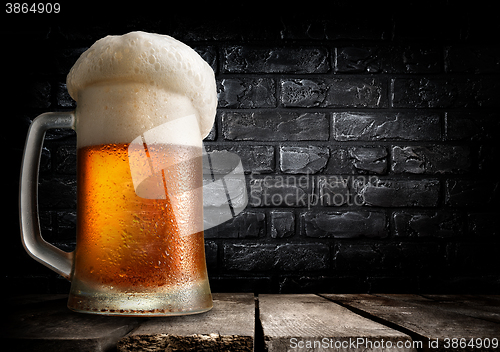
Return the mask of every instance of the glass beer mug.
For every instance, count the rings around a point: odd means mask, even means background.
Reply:
[[[202,139],[209,133],[214,120],[216,105],[216,91],[213,70],[192,49],[170,37],[139,32],[134,32],[121,36],[109,36],[98,41],[80,57],[68,75],[67,84],[69,93],[78,102],[75,112],[44,113],[34,120],[28,133],[21,175],[20,202],[20,219],[23,244],[30,255],[72,282],[67,306],[74,311],[113,315],[175,315],[199,313],[211,309],[212,305],[204,252],[203,221]],[[77,134],[77,244],[74,252],[67,253],[44,241],[40,234],[37,206],[38,165],[45,131],[54,128],[73,128]]]

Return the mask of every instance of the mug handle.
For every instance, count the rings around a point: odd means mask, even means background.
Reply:
[[[50,244],[41,237],[38,213],[38,173],[43,142],[45,134],[48,129],[61,128],[70,128],[74,129],[75,119],[75,115],[73,111],[71,112],[52,112],[39,115],[32,123],[29,128],[24,151],[21,169],[19,199],[19,210],[21,234],[22,243],[25,249],[31,257],[38,261],[69,280],[71,280],[74,252],[65,252]]]

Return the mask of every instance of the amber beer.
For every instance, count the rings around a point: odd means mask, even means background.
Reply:
[[[163,144],[137,146],[146,150],[147,160],[141,160],[128,144],[107,144],[80,148],[77,155],[78,163],[78,199],[77,240],[75,261],[76,275],[89,286],[113,287],[124,292],[150,292],[172,290],[207,279],[207,274],[204,253],[203,231],[197,231],[203,227],[201,176],[202,172],[201,151],[200,147]],[[137,192],[132,182],[131,165],[136,169],[141,166],[145,175],[151,174],[151,161],[169,166],[141,183],[141,192]]]

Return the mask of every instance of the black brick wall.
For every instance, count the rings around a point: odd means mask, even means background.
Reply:
[[[246,174],[249,204],[245,211],[230,221],[206,232],[206,250],[212,289],[216,291],[291,292],[500,292],[500,278],[497,257],[500,252],[499,192],[500,72],[499,18],[494,10],[467,11],[445,1],[435,1],[428,7],[418,3],[402,11],[362,14],[342,1],[337,6],[319,10],[317,14],[249,12],[251,5],[235,5],[236,12],[209,17],[132,15],[125,20],[91,19],[85,24],[53,17],[34,26],[20,16],[1,32],[7,44],[20,52],[19,57],[3,57],[9,66],[4,107],[8,107],[2,139],[9,152],[5,162],[12,171],[4,174],[8,203],[4,249],[12,254],[4,258],[3,278],[13,292],[68,292],[68,283],[25,255],[18,236],[17,203],[18,173],[27,126],[41,112],[72,110],[76,106],[66,91],[65,76],[78,56],[99,37],[139,30],[169,34],[194,47],[215,70],[219,95],[219,106],[214,129],[205,142],[209,151],[232,151],[241,157]],[[70,130],[48,132],[41,160],[40,183],[40,216],[44,238],[69,251],[75,244],[76,194],[76,135]]]

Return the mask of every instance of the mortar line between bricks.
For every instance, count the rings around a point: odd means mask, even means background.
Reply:
[[[371,113],[386,114],[411,113],[415,115],[430,114],[443,114],[448,112],[461,113],[468,113],[485,114],[498,113],[498,108],[492,107],[488,108],[488,107],[481,108],[475,107],[459,107],[455,108],[451,107],[414,107],[410,108],[406,107],[376,107],[372,108],[351,106],[334,106],[320,107],[316,106],[312,107],[285,107],[282,106],[278,107],[250,108],[217,107],[218,114],[223,112],[228,113],[246,113],[278,112],[323,113],[336,113],[340,112],[349,113]],[[72,111],[66,109],[63,111]]]
[[[484,78],[498,77],[500,73],[495,72],[489,73],[480,73],[476,74],[470,73],[450,73],[446,72],[424,73],[378,73],[356,72],[349,73],[347,72],[338,72],[331,70],[331,71],[322,73],[314,72],[305,73],[283,72],[265,72],[261,71],[237,72],[229,72],[219,71],[216,75],[216,79],[233,78],[238,79],[255,77],[258,78],[275,78],[279,80],[300,79],[338,79],[361,78],[370,79],[377,78],[394,80],[395,79],[409,79],[418,80],[427,79],[431,80],[468,79],[480,80]]]
[[[283,79],[283,75],[280,74],[279,76],[273,77],[275,85],[275,92],[276,104],[276,108],[283,108],[282,103],[282,99],[280,99],[282,92],[280,81],[284,80]]]
[[[262,146],[275,147],[279,148],[283,146],[284,147],[296,146],[300,147],[309,146],[317,146],[338,148],[339,147],[353,147],[355,146],[372,147],[415,146],[451,146],[468,146],[469,144],[465,141],[451,141],[453,140],[441,141],[437,139],[435,140],[362,140],[342,141],[332,140],[322,141],[312,140],[290,141],[278,141],[256,140],[251,141],[247,140],[234,140],[212,141],[204,141],[204,145],[215,150],[226,148],[240,147],[245,148],[246,146],[251,147]],[[58,173],[58,175],[69,175],[62,173]]]

